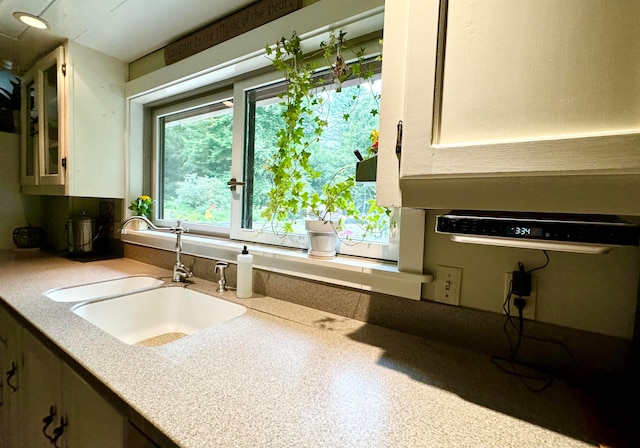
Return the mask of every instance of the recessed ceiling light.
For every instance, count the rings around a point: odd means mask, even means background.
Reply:
[[[49,23],[37,16],[28,13],[22,12],[14,12],[13,15],[14,17],[22,22],[27,25],[39,29],[49,29],[50,27]]]

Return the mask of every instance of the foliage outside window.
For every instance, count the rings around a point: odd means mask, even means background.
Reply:
[[[159,219],[197,223],[228,228],[230,224],[231,206],[231,197],[226,183],[231,177],[233,122],[232,109],[220,102],[193,109],[164,116],[159,119],[159,127],[161,144],[159,187],[161,194],[158,215]]]

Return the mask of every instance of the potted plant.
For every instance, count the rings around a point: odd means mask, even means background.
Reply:
[[[273,66],[282,73],[286,81],[286,92],[280,96],[282,126],[277,133],[277,148],[267,168],[271,175],[272,185],[268,193],[267,205],[261,213],[275,232],[284,235],[293,231],[293,225],[297,219],[305,218],[305,227],[309,233],[311,245],[317,237],[325,244],[323,248],[310,247],[310,256],[330,257],[335,255],[337,239],[350,244],[356,242],[347,233],[343,233],[346,221],[357,224],[362,230],[360,239],[364,239],[367,235],[390,225],[390,210],[375,205],[375,200],[371,200],[367,210],[361,210],[354,200],[352,193],[356,183],[355,174],[355,163],[337,170],[319,189],[311,186],[323,175],[311,165],[313,145],[319,143],[328,121],[315,111],[323,105],[323,81],[315,77],[317,69],[317,53],[307,56],[302,53],[299,37],[294,33],[291,38],[282,38],[272,47],[267,45],[266,52],[272,59]],[[330,77],[336,86],[336,92],[340,92],[344,81],[353,76],[366,80],[373,78],[373,71],[367,68],[363,49],[354,50],[354,60],[348,64],[342,51],[351,46],[344,40],[345,32],[335,34],[331,32],[329,42],[322,42],[318,51],[330,65]],[[377,149],[377,130],[371,130],[372,146],[367,150]],[[377,115],[379,107],[379,97],[375,97],[375,107],[370,114]],[[342,119],[349,120],[349,115],[345,114]]]
[[[152,201],[151,197],[145,195],[141,195],[131,202],[128,209],[133,211],[135,216],[143,216],[151,220],[152,212]],[[133,230],[146,230],[148,227],[146,223],[141,220],[134,220],[130,225]]]

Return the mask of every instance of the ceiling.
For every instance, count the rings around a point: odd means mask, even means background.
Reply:
[[[26,70],[39,58],[67,39],[110,55],[127,62],[131,62],[164,46],[169,43],[252,3],[257,0],[0,0],[0,61],[9,60],[13,62],[15,72],[19,74]],[[14,11],[27,12],[41,17],[50,23],[52,29],[44,31],[30,28],[13,18]]]

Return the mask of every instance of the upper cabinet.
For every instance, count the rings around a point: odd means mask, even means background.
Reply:
[[[124,196],[124,144],[125,110],[124,86],[126,79],[127,68],[126,63],[75,43],[69,42],[42,59],[23,76],[22,106],[21,181],[23,193],[32,194],[120,198]]]
[[[633,18],[640,16],[640,3],[632,0],[614,2],[572,0],[561,2],[550,0],[481,1],[463,0],[395,0],[385,4],[382,110],[378,172],[378,199],[384,205],[432,208],[455,208],[640,215],[640,204],[634,192],[640,191],[640,63],[637,57],[640,52]],[[396,155],[398,124],[402,120],[402,143],[400,157]]]
[[[61,140],[62,134],[59,123],[64,114],[64,52],[62,46],[39,61],[37,65],[24,76],[23,81],[24,88],[23,95],[23,116],[27,121],[23,123],[22,130],[21,185],[64,185],[64,179],[62,165],[65,161],[61,149]]]

